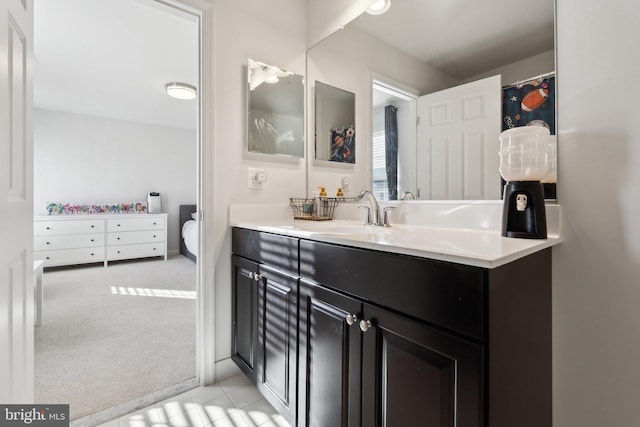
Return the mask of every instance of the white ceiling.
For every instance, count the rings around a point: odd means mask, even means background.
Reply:
[[[34,100],[36,108],[40,108],[191,129],[196,127],[197,102],[176,100],[167,96],[163,88],[167,82],[179,81],[198,86],[198,24],[193,16],[162,5],[152,0],[35,0],[35,35],[34,50],[36,58]],[[554,49],[553,0],[392,0],[391,10],[377,17],[364,14],[355,21],[357,25],[405,52],[444,71],[455,78],[462,79]]]
[[[184,101],[171,98],[165,92],[166,83],[176,81],[198,86],[198,25],[195,17],[149,0],[34,0],[34,53],[36,58],[34,84],[34,105],[39,108],[189,129],[195,129],[197,122],[197,100]]]
[[[391,0],[391,8],[386,13],[376,16],[364,14],[354,21],[356,25],[408,54],[441,70],[455,78],[462,80],[505,65],[554,49],[554,0]]]

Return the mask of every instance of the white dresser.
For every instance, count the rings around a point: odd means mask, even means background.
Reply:
[[[157,214],[70,215],[66,216],[35,216],[34,221],[34,259],[45,259],[45,266],[54,266],[101,262],[107,267],[108,261],[161,256],[167,259],[167,213]]]

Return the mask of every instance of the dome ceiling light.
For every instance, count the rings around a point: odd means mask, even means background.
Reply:
[[[370,7],[366,12],[371,15],[379,15],[384,13],[389,10],[390,6],[390,0],[379,0],[370,6]]]
[[[176,82],[166,83],[166,91],[168,95],[174,98],[185,100],[195,99],[197,94],[197,90],[194,86],[184,83]]]

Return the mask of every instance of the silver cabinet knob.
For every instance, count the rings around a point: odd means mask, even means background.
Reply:
[[[257,273],[255,273],[254,276],[254,280],[257,282],[261,280],[262,278],[262,276]]]
[[[252,279],[254,278],[254,272],[250,272],[249,274],[249,278]]]
[[[348,314],[345,319],[348,325],[350,326],[357,322],[358,320],[357,314]]]
[[[360,328],[363,332],[366,332],[368,329],[372,327],[372,324],[370,320],[361,320],[359,324]]]

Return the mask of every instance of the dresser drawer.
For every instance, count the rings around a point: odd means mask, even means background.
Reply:
[[[38,221],[34,221],[34,235],[48,235],[71,234],[94,233],[103,233],[105,228],[105,223],[104,219],[97,219],[77,220],[60,220]]]
[[[69,249],[74,248],[99,247],[104,245],[104,233],[98,234],[73,234],[63,235],[41,236],[34,236],[34,250],[38,251],[43,250]]]
[[[107,260],[111,261],[116,260],[147,257],[158,256],[165,256],[165,247],[163,242],[158,243],[151,243],[137,244],[114,246],[109,246],[107,250]]]
[[[70,249],[35,251],[34,254],[34,259],[39,260],[45,260],[45,267],[52,266],[75,264],[97,262],[104,262],[104,246],[99,247],[89,248]]]
[[[140,231],[118,232],[109,233],[107,237],[107,242],[109,246],[117,245],[145,243],[162,242],[164,241],[164,230],[150,230],[146,231]]]
[[[144,217],[140,218],[125,218],[107,219],[107,231],[110,232],[128,231],[147,230],[163,230],[165,226],[164,222],[165,218],[159,217],[147,218]]]

